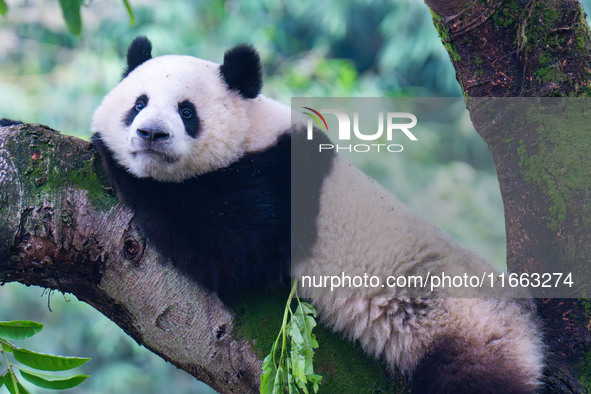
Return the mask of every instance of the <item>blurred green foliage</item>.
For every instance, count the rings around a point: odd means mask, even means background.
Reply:
[[[336,0],[331,2],[274,0],[214,1],[171,0],[167,1],[131,0],[136,24],[131,25],[129,15],[120,0],[88,1],[82,9],[82,32],[79,38],[68,33],[58,0],[5,0],[9,11],[0,20],[0,116],[48,125],[62,132],[88,138],[91,115],[106,93],[119,81],[127,45],[138,35],[147,35],[152,42],[155,56],[169,53],[188,54],[220,62],[226,49],[240,42],[250,42],[260,51],[266,75],[264,93],[288,104],[291,97],[300,96],[461,96],[449,58],[437,35],[428,10],[422,0]],[[384,183],[415,210],[432,219],[461,241],[499,266],[503,266],[505,257],[503,211],[495,173],[487,148],[472,128],[462,106],[453,111],[454,126],[443,134],[424,134],[422,147],[392,161],[387,154],[381,163],[363,163],[366,171]],[[202,387],[187,374],[176,369],[136,344],[111,322],[83,303],[72,300],[73,296],[47,293],[15,284],[0,286],[0,320],[29,319],[44,322],[46,334],[36,349],[77,354],[87,354],[93,358],[92,369],[84,365],[84,372],[94,375],[84,386],[70,391],[78,393],[158,393],[172,390],[177,393],[201,392]],[[52,305],[53,314],[44,305],[47,301]]]
[[[0,22],[0,115],[46,124],[70,134],[86,136],[92,112],[106,92],[118,82],[127,45],[139,34],[147,35],[153,42],[155,55],[170,53],[189,54],[221,62],[224,50],[239,42],[249,41],[261,52],[267,75],[265,93],[287,103],[292,96],[374,96],[407,94],[420,95],[457,96],[459,92],[448,58],[437,37],[424,4],[415,0],[393,2],[381,1],[337,1],[328,3],[275,1],[175,1],[159,2],[143,0],[132,1],[136,23],[132,26],[120,0],[101,0],[82,8],[83,31],[80,39],[68,33],[58,1],[16,0],[9,3],[9,12]]]

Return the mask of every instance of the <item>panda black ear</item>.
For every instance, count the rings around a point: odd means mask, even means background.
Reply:
[[[139,65],[152,58],[151,54],[152,46],[149,40],[144,36],[139,36],[131,43],[128,49],[127,54],[127,66],[123,73],[122,78],[124,78]]]
[[[262,69],[259,56],[257,52],[252,46],[243,44],[234,47],[226,52],[224,56],[224,62],[220,67],[220,73],[225,82],[230,90],[236,90],[243,98],[255,98],[260,93],[262,86]]]

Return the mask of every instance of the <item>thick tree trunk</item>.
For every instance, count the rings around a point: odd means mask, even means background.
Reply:
[[[590,35],[581,4],[576,0],[425,0],[433,13],[434,23],[455,67],[457,79],[467,97],[507,97],[588,96],[591,91],[591,68]],[[591,134],[586,128],[575,129],[566,127],[551,130],[538,127],[520,127],[500,132],[490,116],[481,116],[482,100],[466,100],[476,129],[490,148],[496,166],[504,203],[507,240],[507,266],[512,271],[547,271],[549,267],[582,267],[588,272],[591,261]],[[548,390],[566,392],[579,390],[576,366],[580,364],[589,346],[589,315],[577,300],[544,299],[539,306],[546,326],[549,349]]]

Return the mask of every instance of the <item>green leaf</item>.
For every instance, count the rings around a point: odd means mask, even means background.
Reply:
[[[289,372],[293,369],[291,359],[287,358],[286,361],[287,365],[286,369],[287,373],[287,384],[288,392],[290,393],[299,394],[300,392],[297,385],[296,384],[293,374]]]
[[[82,22],[80,13],[80,9],[82,4],[80,0],[60,0],[60,4],[69,32],[74,35],[78,36],[81,34],[82,26]]]
[[[309,315],[305,317],[305,337],[307,346],[312,349],[318,348],[318,343],[315,336],[312,332],[313,328],[316,326],[316,322],[314,318]]]
[[[0,15],[5,16],[7,14],[8,8],[8,7],[4,0],[0,0]]]
[[[72,388],[78,385],[88,378],[88,375],[78,375],[69,377],[55,376],[43,374],[36,372],[20,369],[21,374],[24,379],[37,386],[43,388],[60,390]]]
[[[8,339],[17,340],[28,338],[36,334],[42,330],[43,324],[32,321],[2,321],[0,324],[0,337]]]
[[[9,371],[6,371],[5,375],[3,376],[3,380],[6,385],[7,389],[12,393],[16,392],[15,386],[15,382],[13,382],[12,376]]]
[[[313,389],[316,394],[319,388],[319,384],[321,383],[322,377],[322,376],[317,374],[313,374],[308,376],[308,381],[313,384]]]
[[[2,375],[0,375],[0,389],[3,385],[4,381],[4,376]]]
[[[301,347],[304,343],[304,339],[301,334],[300,328],[296,325],[294,320],[295,316],[292,317],[292,322],[288,326],[287,332],[292,342],[292,346],[296,346]]]
[[[130,19],[130,23],[131,25],[135,25],[135,19],[133,11],[130,4],[128,0],[122,0],[127,11]],[[1,1],[3,0],[0,0]]]
[[[273,393],[283,393],[283,389],[285,386],[285,378],[283,370],[284,369],[280,366],[279,366],[275,375],[275,378],[273,388]]]
[[[316,311],[314,307],[310,304],[305,302],[300,302],[299,305],[302,309],[304,314],[309,315],[307,314],[311,314],[314,317],[316,317]]]
[[[78,367],[90,360],[90,358],[70,357],[38,353],[25,349],[14,349],[13,353],[16,360],[30,367],[41,370],[50,371],[60,371],[67,370]]]
[[[13,349],[17,348],[11,344],[7,342],[2,341],[0,345],[4,351],[11,353],[13,352]]]
[[[263,372],[261,376],[260,391],[261,394],[273,394],[273,389],[276,372],[275,364],[272,360],[273,352],[269,353],[263,361],[262,368]]]
[[[291,373],[297,385],[303,392],[307,394],[308,392],[306,387],[307,381],[305,370],[305,361],[303,356],[292,349],[290,353],[291,361]]]
[[[4,375],[4,383],[5,383],[8,390],[11,394],[27,394],[29,393],[21,383],[13,377],[13,375],[8,372]]]

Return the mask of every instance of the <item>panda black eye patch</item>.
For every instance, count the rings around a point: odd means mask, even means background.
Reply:
[[[144,93],[136,98],[134,106],[129,109],[125,116],[123,120],[126,126],[130,126],[133,121],[139,112],[147,106],[149,99]]]
[[[196,109],[193,103],[188,100],[184,100],[178,104],[178,112],[183,122],[186,131],[188,135],[194,138],[196,137],[199,130],[199,119],[197,115]]]

